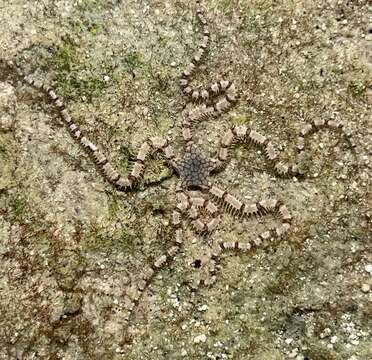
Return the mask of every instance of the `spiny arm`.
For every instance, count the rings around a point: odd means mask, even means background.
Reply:
[[[173,150],[167,140],[159,137],[153,137],[148,139],[141,145],[132,168],[127,175],[123,175],[111,164],[103,153],[79,128],[69,113],[63,102],[52,87],[40,81],[34,79],[29,75],[25,75],[21,69],[11,61],[7,62],[8,67],[14,69],[20,79],[29,85],[45,94],[53,104],[57,110],[60,116],[73,138],[77,140],[84,149],[92,158],[106,180],[118,188],[118,190],[127,190],[136,186],[142,179],[145,169],[145,163],[148,157],[155,152],[161,152],[167,161],[172,164],[175,157]]]

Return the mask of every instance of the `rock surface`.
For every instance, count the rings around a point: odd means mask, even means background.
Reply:
[[[0,359],[317,359],[367,360],[372,358],[371,323],[371,172],[372,41],[368,13],[372,9],[367,0],[349,1],[270,1],[205,0],[204,4],[212,35],[212,46],[197,82],[205,84],[223,75],[238,82],[241,98],[233,112],[216,121],[208,121],[198,126],[199,142],[212,153],[220,135],[233,124],[245,123],[270,136],[291,158],[295,131],[306,121],[316,118],[341,120],[353,132],[357,145],[356,154],[329,132],[315,134],[311,146],[310,179],[279,179],[272,176],[261,155],[251,149],[238,148],[230,165],[217,181],[242,199],[259,199],[269,195],[281,198],[293,214],[294,226],[288,239],[275,246],[240,255],[225,254],[217,265],[217,283],[196,290],[185,283],[209,276],[208,245],[216,240],[250,237],[255,225],[225,216],[218,232],[206,238],[195,235],[187,224],[184,249],[166,269],[160,271],[142,297],[128,328],[122,318],[125,307],[122,294],[146,265],[164,251],[173,232],[169,225],[176,181],[159,161],[153,161],[138,191],[122,195],[107,184],[40,94],[0,73]],[[103,148],[112,162],[125,172],[129,159],[149,134],[177,136],[185,99],[178,87],[178,77],[191,55],[198,37],[193,1],[48,0],[38,1],[0,1],[0,58],[16,58],[23,70],[53,85],[82,129]]]

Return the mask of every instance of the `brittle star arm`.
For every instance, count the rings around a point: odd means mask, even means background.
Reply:
[[[303,175],[298,165],[298,160],[305,151],[308,144],[307,137],[323,129],[328,129],[332,131],[336,131],[347,140],[351,148],[355,148],[351,133],[346,131],[342,123],[338,123],[332,120],[327,121],[319,119],[320,120],[315,120],[303,126],[298,134],[296,147],[297,157],[292,163],[281,161],[279,154],[275,149],[273,144],[268,137],[265,136],[246,126],[235,126],[230,128],[221,139],[216,160],[216,169],[223,167],[229,159],[229,152],[233,146],[240,143],[247,144],[251,144],[261,149],[277,174],[281,176],[290,176]]]
[[[127,311],[124,319],[129,327],[131,317],[133,312],[138,305],[141,298],[144,292],[148,287],[155,275],[167,264],[173,261],[183,244],[182,219],[182,212],[180,209],[180,204],[179,202],[174,210],[173,209],[171,224],[175,231],[172,243],[170,247],[166,252],[155,259],[151,265],[145,267],[139,277],[138,281],[130,286],[125,292],[124,297]]]
[[[193,197],[186,193],[183,193],[179,204],[179,208],[182,213],[186,214],[189,219],[191,220],[191,224],[194,229],[195,230],[200,233],[209,233],[215,230],[220,222],[220,218],[218,216],[218,209],[212,200],[206,199],[202,197]],[[202,219],[200,213],[199,209],[203,209],[212,217],[211,220],[206,220]]]
[[[237,102],[237,96],[235,86],[232,86],[228,93],[217,101],[211,105],[204,104],[196,107],[190,110],[186,117],[182,122],[182,133],[183,139],[186,144],[190,144],[193,140],[193,135],[192,131],[193,127],[199,123],[208,119],[220,117],[224,113],[229,111]]]
[[[228,111],[237,100],[235,85],[231,81],[225,80],[221,80],[213,83],[202,89],[193,88],[190,84],[197,69],[205,55],[210,42],[210,33],[208,27],[207,21],[203,13],[201,2],[198,0],[196,1],[197,11],[197,16],[203,30],[203,38],[197,50],[192,59],[183,72],[180,81],[180,85],[184,94],[189,97],[192,102],[201,102],[204,104],[190,112],[182,122],[182,132],[183,138],[187,144],[192,141],[192,129],[193,124],[210,117],[217,117],[223,112]]]
[[[215,185],[214,185],[209,188],[208,192],[217,203],[222,208],[229,213],[236,216],[248,218],[252,216],[260,217],[269,213],[278,214],[281,220],[281,224],[260,234],[250,241],[242,243],[238,241],[230,242],[220,241],[220,246],[222,250],[233,250],[231,249],[246,251],[259,246],[270,241],[274,241],[283,238],[289,230],[291,226],[292,217],[287,208],[281,201],[274,199],[266,199],[248,204],[241,201],[231,194]]]
[[[127,175],[122,175],[108,160],[101,150],[86,136],[83,133],[75,123],[66,108],[63,102],[58,96],[53,88],[43,82],[35,80],[29,75],[26,76],[21,69],[12,62],[7,62],[8,66],[15,69],[18,76],[29,85],[45,94],[57,109],[58,113],[74,139],[78,140],[85,150],[92,158],[97,166],[101,171],[106,180],[116,186],[120,190],[125,190],[133,188],[139,183],[143,176],[145,169],[145,163],[148,157],[156,152],[161,152],[167,161],[172,167],[175,157],[174,152],[168,141],[159,137],[152,137],[148,139],[141,145],[132,168]]]
[[[191,87],[190,83],[198,67],[204,58],[210,43],[210,34],[207,21],[202,10],[201,1],[197,0],[196,2],[197,10],[197,17],[202,28],[203,38],[198,48],[191,61],[183,71],[180,81],[180,85],[185,95],[189,96],[191,101],[198,102],[202,101],[205,102],[212,102],[214,98],[227,92],[232,89],[234,85],[231,81],[223,80],[212,83],[203,89],[196,89]]]

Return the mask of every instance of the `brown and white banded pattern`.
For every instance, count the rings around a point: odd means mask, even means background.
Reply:
[[[227,242],[221,241],[220,245],[223,250],[231,250],[231,249],[247,251],[253,248],[277,239],[281,239],[290,229],[292,217],[286,206],[282,202],[275,199],[266,199],[248,204],[241,201],[231,194],[215,185],[209,189],[209,192],[221,207],[227,212],[240,218],[253,216],[260,217],[270,213],[278,215],[282,221],[280,225],[260,234],[249,242]]]
[[[196,0],[197,10],[197,15],[202,31],[202,39],[191,61],[184,70],[180,79],[180,83],[183,93],[193,102],[199,104],[198,106],[189,111],[186,117],[182,122],[182,135],[185,142],[189,143],[193,141],[192,127],[199,122],[209,118],[215,118],[231,109],[238,99],[236,88],[234,83],[228,80],[222,80],[216,81],[204,88],[192,88],[191,82],[201,62],[205,56],[209,46],[210,40],[210,34],[207,21],[202,10],[201,2]]]
[[[229,111],[236,103],[238,98],[235,86],[233,84],[226,90],[226,94],[217,98],[213,103],[206,102],[190,110],[187,116],[182,122],[182,132],[183,140],[188,144],[192,143],[193,139],[193,135],[192,128],[200,122],[208,119],[220,117],[224,113]],[[222,80],[220,83],[216,83],[216,86],[221,86]]]
[[[131,170],[126,176],[122,174],[113,166],[102,152],[79,128],[69,113],[64,104],[53,88],[38,80],[34,80],[32,76],[23,74],[22,70],[18,67],[12,61],[8,61],[7,65],[15,70],[19,77],[29,85],[44,93],[55,106],[61,118],[74,139],[76,139],[92,158],[97,166],[101,171],[106,180],[114,185],[120,190],[125,190],[130,189],[137,185],[143,176],[145,169],[145,163],[149,156],[153,156],[155,152],[160,152],[167,161],[171,163],[175,160],[175,155],[171,146],[167,140],[160,137],[152,137],[148,139],[141,145]]]
[[[189,95],[195,99],[192,95],[194,90],[190,86],[190,81],[192,76],[195,72],[198,66],[204,58],[209,46],[210,40],[210,34],[207,21],[203,12],[201,2],[202,1],[196,0],[196,14],[202,28],[203,37],[202,40],[198,46],[198,48],[191,61],[182,72],[182,76],[180,80],[180,86],[182,87],[184,94]]]
[[[351,133],[346,131],[342,123],[337,123],[332,120],[327,121],[321,120],[315,120],[310,123],[308,123],[301,128],[297,137],[296,149],[297,157],[291,164],[282,160],[280,154],[275,148],[270,138],[246,126],[235,126],[227,130],[223,137],[221,138],[217,156],[218,163],[218,167],[222,167],[227,161],[229,157],[229,152],[232,147],[238,144],[250,144],[262,150],[265,156],[272,166],[277,175],[282,176],[293,176],[304,175],[300,168],[297,161],[306,150],[306,138],[316,132],[326,128],[338,131],[346,140],[352,148],[355,147],[355,143],[353,142]]]

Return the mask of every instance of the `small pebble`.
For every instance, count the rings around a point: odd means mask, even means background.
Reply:
[[[205,334],[203,334],[196,336],[194,339],[194,343],[205,343],[207,339],[207,338]]]
[[[323,332],[320,334],[320,338],[322,339],[329,336],[331,333],[331,329],[329,328],[325,328]]]
[[[370,285],[365,283],[363,283],[361,288],[362,292],[367,293],[370,291]]]

